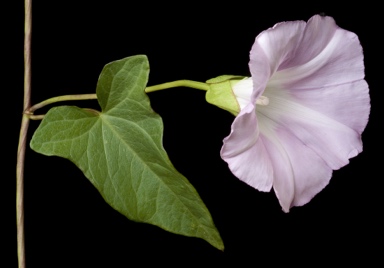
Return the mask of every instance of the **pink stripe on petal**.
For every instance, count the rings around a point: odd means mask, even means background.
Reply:
[[[370,101],[368,85],[365,80],[360,80],[354,82],[332,86],[308,89],[288,89],[289,92],[292,99],[299,104],[305,106],[326,116],[354,130],[360,134],[362,133],[367,124],[370,110]]]
[[[285,47],[286,51],[286,55],[283,60],[278,67],[278,71],[281,70],[296,66],[299,66],[307,63],[319,56],[322,52],[328,45],[333,38],[335,33],[339,28],[336,24],[333,18],[329,17],[324,17],[316,15],[309,19],[305,26],[302,30],[301,35],[301,39],[296,39],[297,42],[288,44]],[[279,25],[282,29],[281,30],[282,32],[286,31],[287,26],[283,23]]]
[[[306,23],[303,21],[292,21],[275,24],[277,25],[260,33],[257,37],[250,53],[250,67],[252,75],[258,75],[258,73],[253,73],[253,66],[262,63],[266,67],[270,66],[269,70],[271,74],[276,72],[284,61],[281,60],[293,58],[296,50],[302,38]],[[263,58],[265,54],[266,59]]]
[[[305,89],[316,88],[347,83],[364,79],[364,69],[362,48],[356,35],[352,33],[339,28],[335,32],[333,36],[317,55],[303,64],[297,65],[296,59],[306,54],[306,50],[295,50],[295,57],[291,61],[287,59],[280,59],[292,67],[289,68],[281,68],[271,76],[269,84],[275,84],[282,85],[287,88]],[[316,41],[308,46],[316,46]]]

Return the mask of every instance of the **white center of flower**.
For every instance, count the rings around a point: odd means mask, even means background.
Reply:
[[[239,103],[240,109],[243,109],[246,105],[250,103],[253,90],[253,84],[252,79],[250,76],[239,81],[231,87],[236,98],[238,103]],[[265,106],[269,104],[269,98],[265,96],[261,96],[256,100],[256,104],[259,105]]]
[[[260,105],[265,106],[269,104],[269,98],[265,96],[261,96],[256,100],[256,104]]]

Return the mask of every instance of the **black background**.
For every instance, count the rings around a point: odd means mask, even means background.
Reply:
[[[383,56],[379,51],[382,25],[375,6],[359,6],[338,8],[318,3],[305,6],[292,3],[283,7],[277,3],[248,4],[237,1],[229,5],[203,5],[184,2],[171,5],[146,3],[134,4],[129,1],[107,1],[100,3],[89,1],[35,1],[33,5],[32,104],[54,96],[70,94],[95,93],[97,79],[104,65],[112,61],[138,54],[147,54],[151,69],[148,85],[183,79],[202,81],[224,74],[249,75],[248,64],[250,49],[256,36],[262,31],[281,21],[307,20],[315,14],[322,12],[334,18],[339,26],[358,35],[364,50],[367,81],[370,87],[372,109],[369,123],[363,135],[364,150],[346,166],[334,172],[330,184],[309,203],[302,207],[293,208],[289,214],[283,213],[273,192],[261,193],[241,182],[233,176],[219,154],[223,138],[229,134],[233,116],[207,103],[204,92],[186,88],[169,89],[149,95],[153,109],[162,116],[165,128],[164,145],[174,166],[192,183],[209,209],[225,244],[223,253],[202,240],[175,235],[150,225],[132,222],[108,206],[91,184],[73,164],[64,159],[40,155],[27,148],[25,168],[25,220],[27,267],[129,267],[133,265],[155,265],[179,266],[210,263],[217,265],[236,263],[236,267],[243,267],[242,263],[263,267],[277,263],[309,265],[323,261],[328,263],[361,261],[372,262],[379,258],[379,248],[374,244],[382,242],[382,221],[378,218],[382,210],[382,191],[380,185],[383,178],[380,165],[382,146],[380,131],[383,126],[381,98],[383,94],[382,69],[377,66]],[[16,104],[12,108],[16,124],[12,132],[13,166],[16,162],[16,150],[22,109],[23,45],[23,5],[16,6],[17,44],[13,46],[18,67],[12,73],[13,84],[12,91]],[[97,101],[67,102],[68,104],[99,109]],[[38,126],[38,120],[30,124],[29,138]],[[13,258],[16,264],[16,240],[14,236]],[[38,112],[46,113],[45,107]]]

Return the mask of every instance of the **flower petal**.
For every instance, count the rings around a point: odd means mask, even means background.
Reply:
[[[264,91],[270,78],[277,70],[283,59],[292,56],[287,55],[291,52],[295,50],[301,39],[306,25],[305,21],[293,21],[289,22],[279,23],[273,27],[262,32],[257,36],[250,53],[250,60],[249,64],[250,70],[252,76],[254,89],[252,102],[254,102]]]
[[[370,111],[370,101],[368,85],[365,80],[356,81],[332,86],[327,86],[316,88],[300,89],[284,85],[284,89],[291,99],[295,102],[322,114],[338,122],[339,122],[361,134],[365,128],[367,124]]]
[[[316,15],[311,18],[307,23],[300,21],[286,22],[280,23],[258,35],[252,48],[250,55],[250,68],[254,85],[254,99],[261,95],[267,85],[271,87],[284,85],[282,87],[297,90],[308,90],[314,88],[316,89],[331,86],[336,86],[364,79],[364,66],[362,49],[357,36],[353,33],[340,28],[335,23],[332,17],[323,17]]]
[[[281,63],[271,78],[270,84],[283,84],[286,88],[305,89],[316,88],[347,83],[364,79],[364,68],[362,48],[357,37],[354,33],[339,28],[331,17],[314,16],[308,22],[302,33],[302,38],[299,40],[294,40],[298,43],[286,47],[285,55],[280,59]]]
[[[261,191],[270,191],[273,180],[273,174],[272,165],[262,140],[259,136],[259,130],[254,106],[250,104],[244,108],[235,119],[232,125],[232,130],[229,136],[224,139],[224,143],[221,152],[221,156],[228,164],[230,169],[234,175],[246,183]]]
[[[288,212],[291,207],[305,204],[327,185],[334,170],[346,165],[350,159],[362,151],[361,134],[367,123],[370,110],[370,102],[368,86],[364,79],[364,68],[362,48],[356,35],[338,27],[331,17],[314,16],[306,23],[302,21],[286,22],[280,23],[260,34],[256,39],[250,54],[250,69],[252,76],[253,90],[250,102],[240,113],[232,125],[231,133],[224,141],[222,156],[228,163],[234,175],[258,189],[272,181],[275,192],[284,211]],[[269,105],[256,107],[257,118],[254,114],[256,100],[262,95],[269,99]],[[257,174],[263,174],[260,179]]]
[[[302,28],[303,23],[297,22],[281,23],[264,32],[257,37],[251,52],[250,65],[253,81],[261,79],[256,73],[258,69],[268,68],[268,63],[259,61],[265,57],[270,61],[269,66],[273,66],[271,74],[263,95],[269,98],[270,104],[265,107],[258,107],[257,110],[266,114],[272,119],[288,129],[307,146],[322,157],[332,169],[337,169],[347,164],[349,158],[357,155],[362,149],[360,135],[367,124],[370,108],[368,86],[364,79],[364,67],[362,49],[358,39],[355,34],[339,28],[331,17],[313,16]],[[275,54],[268,46],[273,42],[278,43]],[[260,96],[259,89],[254,87],[254,96]],[[265,83],[263,77],[258,83]],[[285,32],[291,33],[286,37]]]
[[[257,107],[257,113],[262,114],[270,120],[274,121],[279,128],[284,128],[295,136],[306,146],[312,149],[318,155],[333,169],[337,169],[349,163],[348,159],[355,156],[362,151],[362,145],[360,133],[341,123],[325,115],[300,104],[296,102],[281,90],[273,89],[269,89],[264,94],[269,98],[270,102],[268,106],[261,106]]]
[[[286,54],[294,54],[294,57],[284,58],[276,73],[272,74],[267,87],[271,88],[276,87],[286,91],[298,102],[331,118],[355,130],[361,134],[367,123],[370,110],[370,102],[368,86],[364,79],[364,65],[362,48],[356,35],[337,26],[332,18],[326,17],[314,16],[309,21],[303,33],[303,38],[294,50]]]
[[[349,52],[347,51],[343,51],[344,47],[341,50],[338,42],[347,44],[352,40],[357,38],[355,34],[342,29],[337,26],[333,18],[325,16],[315,15],[309,19],[304,28],[302,28],[301,38],[294,40],[297,42],[292,43],[285,47],[286,49],[286,54],[283,61],[279,65],[277,71],[283,70],[289,68],[306,64],[310,62],[317,61],[323,58],[323,61],[327,61],[327,52],[331,54],[336,51]],[[286,27],[282,22],[278,27]],[[315,65],[317,64],[313,63],[311,64]]]
[[[332,174],[332,169],[312,150],[305,145],[294,135],[287,129],[281,128],[273,121],[261,114],[259,114],[261,136],[268,152],[274,169],[274,181],[273,186],[282,208],[287,213],[292,206],[300,206],[305,204],[309,201],[328,184]]]

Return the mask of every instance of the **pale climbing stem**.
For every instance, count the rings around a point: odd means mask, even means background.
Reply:
[[[27,136],[27,132],[29,124],[29,119],[27,115],[23,113],[21,124],[17,156],[16,177],[16,212],[17,234],[18,265],[19,268],[25,268],[26,266],[25,256],[24,211],[24,166]],[[31,37],[32,15],[32,0],[25,0],[25,11],[24,34],[24,101],[23,105],[24,111],[30,108],[31,90]]]

